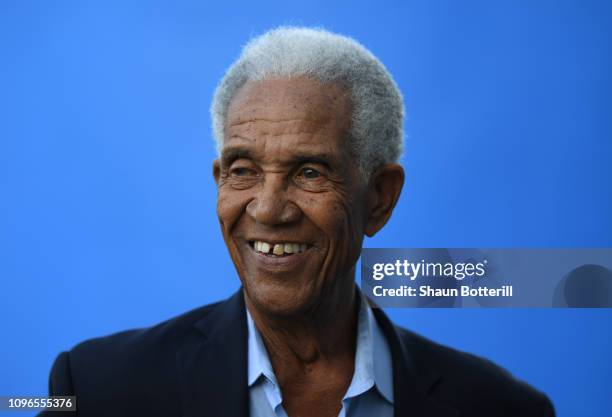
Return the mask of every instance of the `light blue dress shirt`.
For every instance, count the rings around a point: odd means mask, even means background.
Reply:
[[[377,324],[366,298],[359,292],[361,300],[358,316],[358,325],[354,372],[351,382],[343,398],[339,417],[393,417],[393,392],[392,359],[388,343],[382,331]],[[255,325],[247,308],[248,334],[248,376],[250,417],[288,417],[282,405],[282,394],[276,378],[266,349],[261,336]]]

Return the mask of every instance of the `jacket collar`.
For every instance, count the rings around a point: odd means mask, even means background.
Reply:
[[[193,337],[185,341],[177,353],[177,361],[182,407],[185,416],[248,417],[247,346],[248,341],[247,320],[242,288],[233,296],[213,307],[211,311],[194,324],[195,331]],[[428,367],[426,357],[419,354],[419,349],[412,337],[400,336],[402,330],[393,325],[381,309],[373,307],[374,315],[388,341],[393,360],[394,417],[458,417],[457,411],[444,406],[427,396],[428,392],[440,378],[432,368]]]
[[[247,326],[243,295],[241,289],[230,298],[216,305],[203,317],[193,325],[195,331],[193,337],[185,341],[177,353],[177,360],[181,400],[183,415],[191,417],[213,416],[218,417],[248,417],[247,354]]]
[[[418,346],[412,335],[394,325],[380,308],[373,307],[373,312],[378,323],[387,338],[393,359],[394,417],[410,416],[419,417],[456,417],[460,414],[454,409],[439,403],[427,395],[440,379],[440,375],[430,366],[426,357],[422,355]],[[400,332],[404,332],[403,338]]]

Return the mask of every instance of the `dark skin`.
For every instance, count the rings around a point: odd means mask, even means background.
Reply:
[[[246,304],[263,339],[283,396],[283,406],[290,417],[313,416],[337,416],[354,371],[357,314],[354,283],[355,265],[360,253],[364,235],[373,236],[386,224],[399,197],[404,181],[404,171],[398,163],[381,166],[367,181],[361,174],[347,142],[350,125],[351,104],[346,90],[340,85],[325,84],[303,77],[286,79],[281,78],[247,83],[232,98],[225,123],[225,139],[220,159],[213,162],[213,174],[218,187],[217,211],[224,239],[242,282]],[[286,253],[281,256],[257,251],[257,241],[277,245],[285,243],[303,245],[300,253]]]

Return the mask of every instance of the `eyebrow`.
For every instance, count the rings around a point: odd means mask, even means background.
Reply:
[[[313,163],[320,164],[330,169],[332,165],[332,158],[328,155],[324,153],[299,153],[292,156],[290,160],[295,163],[303,164],[304,163]]]
[[[286,164],[294,164],[313,163],[320,164],[328,168],[332,167],[333,157],[327,153],[323,152],[312,152],[298,151],[285,161],[283,162]],[[236,160],[241,158],[252,159],[257,159],[250,148],[242,146],[233,146],[228,148],[223,149],[221,153],[221,159],[222,165],[228,166]]]
[[[234,146],[229,148],[224,148],[221,153],[221,159],[222,165],[227,165],[231,164],[235,160],[243,158],[252,159],[252,154],[249,148],[242,146]]]

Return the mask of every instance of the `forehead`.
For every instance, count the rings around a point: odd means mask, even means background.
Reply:
[[[306,78],[264,80],[247,83],[237,91],[229,105],[226,119],[224,149],[238,144],[243,145],[264,144],[266,148],[282,148],[284,153],[296,148],[312,147],[321,148],[341,148],[348,133],[350,122],[350,112],[348,96],[344,88],[339,85],[325,84]]]

